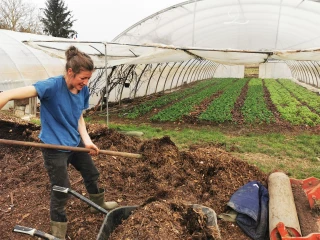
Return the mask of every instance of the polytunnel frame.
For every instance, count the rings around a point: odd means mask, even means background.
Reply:
[[[293,75],[293,68],[298,79],[308,84],[319,86],[317,76],[314,76],[315,72],[312,67],[311,72],[307,73],[312,62],[318,73],[319,73],[313,61],[319,65],[316,61],[317,57],[302,56],[305,54],[317,53],[317,49],[299,51],[295,50],[291,51],[254,51],[231,49],[225,49],[187,48],[149,44],[151,45],[127,44],[123,43],[99,41],[85,41],[63,40],[36,40],[32,41],[21,41],[24,42],[33,42],[38,43],[45,42],[58,43],[79,44],[88,44],[85,46],[93,48],[95,53],[89,53],[89,55],[99,56],[103,55],[102,51],[91,45],[96,44],[101,44],[104,48],[104,66],[96,68],[97,69],[104,69],[104,73],[106,81],[104,88],[106,92],[103,98],[106,94],[106,107],[107,125],[109,125],[109,101],[110,95],[109,91],[108,68],[108,45],[111,46],[115,45],[122,46],[156,48],[166,51],[177,50],[193,56],[189,58],[178,56],[177,61],[164,61],[161,63],[167,63],[166,67],[170,67],[169,63],[173,63],[166,77],[164,84],[163,91],[164,91],[169,76],[175,65],[180,62],[171,80],[170,89],[171,91],[176,74],[178,74],[175,87],[177,87],[181,77],[182,81],[187,76],[186,82],[191,82],[193,74],[195,74],[196,70],[192,73],[193,69],[199,69],[199,79],[203,79],[213,73],[214,74],[219,65],[223,65],[227,59],[227,58],[220,62],[216,61],[215,57],[207,58],[205,54],[198,54],[200,50],[203,53],[210,51],[219,54],[228,52],[231,53],[252,55],[259,54],[264,58],[262,59],[256,59],[257,63],[265,63],[272,59],[277,59],[286,62]],[[110,65],[112,68],[116,66],[131,65],[136,66],[140,64],[146,64],[145,68],[151,65],[151,70],[155,71],[161,62],[145,62],[146,58],[137,61],[131,56],[116,56],[109,55],[112,57],[119,57],[120,61],[111,59],[112,63]],[[286,53],[301,54],[300,60],[294,60],[289,57],[282,58],[281,56]],[[37,47],[43,47],[51,50],[52,51],[61,51],[65,48],[58,48],[54,46],[40,46]],[[142,73],[141,73],[135,87],[134,96],[136,96],[138,85],[141,79]],[[233,62],[231,58],[231,65],[242,65],[236,62]],[[200,72],[201,65],[204,60],[203,67]],[[153,70],[153,64],[157,64],[158,64]],[[158,79],[157,84],[158,85],[162,72]],[[150,76],[148,83],[148,86],[151,78]],[[122,92],[119,97],[122,98]],[[128,61],[125,59],[129,57]],[[137,57],[141,57],[136,55],[133,53]],[[128,75],[131,71],[130,69]],[[119,102],[120,105],[121,98]]]
[[[293,75],[297,80],[301,80],[305,79],[305,81],[302,81],[312,86],[319,86],[319,82],[318,80],[320,76],[320,74],[316,66],[314,65],[317,64],[319,68],[320,67],[319,63],[315,61],[304,61],[286,60],[288,61],[283,61],[286,63],[290,70]]]
[[[206,69],[206,71],[202,76],[209,76],[214,74],[216,69],[219,64],[215,63],[211,61],[199,58],[191,59],[187,61],[181,61],[174,74],[173,74],[170,86],[167,90],[172,90],[173,81],[175,80],[175,76],[181,66],[184,65],[179,74],[176,80],[175,89],[179,84],[180,79],[186,79],[185,83],[191,83],[193,79],[194,74],[198,71],[202,70],[201,65],[203,64],[204,66],[210,62],[210,69]],[[145,81],[147,85],[144,94],[145,97],[150,90],[149,87],[155,72],[160,67],[164,64],[164,62],[160,63],[151,63],[132,65],[127,65],[126,70],[129,69],[124,77],[124,81],[129,81],[128,84],[132,83],[128,79],[128,78],[132,72],[138,65],[142,65],[142,69],[137,78],[135,86],[132,92],[133,92],[133,98],[135,98],[138,91],[139,84],[142,78],[146,71],[150,71],[150,75]],[[159,76],[156,81],[156,86],[154,92],[155,93],[157,92],[160,79],[165,69],[169,66],[170,68],[167,73],[165,77],[164,85],[162,90],[159,90],[159,92],[164,92],[167,84],[168,79],[172,70],[173,70],[175,66],[178,62],[165,62],[165,65],[160,72]],[[123,85],[119,91],[119,97],[118,101],[120,106],[123,97],[123,91],[124,87]],[[169,63],[173,63],[170,67]],[[199,73],[197,76],[200,76],[200,71]]]
[[[314,78],[313,83],[314,85],[314,82],[318,80],[315,79],[317,78],[314,70],[312,64],[311,67],[311,71],[312,69],[311,74],[313,80]],[[305,64],[310,66],[310,62],[308,61],[307,60]]]

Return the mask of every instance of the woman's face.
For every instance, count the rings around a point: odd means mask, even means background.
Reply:
[[[76,89],[76,90],[80,91],[84,86],[88,85],[89,79],[90,79],[92,75],[92,71],[82,70],[80,73],[76,74],[75,75],[71,68],[70,69],[69,67],[67,75],[68,73],[69,82],[67,83],[70,90]]]

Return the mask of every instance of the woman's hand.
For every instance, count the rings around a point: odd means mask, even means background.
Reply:
[[[99,149],[95,144],[91,142],[92,143],[86,144],[85,143],[85,147],[89,149],[90,149],[90,150],[89,154],[93,156],[95,156],[99,154]]]

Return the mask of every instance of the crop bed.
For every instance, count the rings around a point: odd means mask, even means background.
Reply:
[[[224,123],[249,124],[272,124],[276,123],[284,125],[303,126],[315,127],[320,125],[320,96],[289,80],[285,79],[261,79],[257,78],[247,79],[212,79],[196,82],[168,94],[150,96],[135,100],[136,105],[132,104],[128,105],[123,103],[124,108],[113,115],[119,118],[125,118],[133,120],[140,119],[147,119],[151,122],[157,123],[172,122],[179,122],[212,124],[212,125]]]

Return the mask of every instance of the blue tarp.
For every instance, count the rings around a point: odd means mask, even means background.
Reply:
[[[268,208],[269,196],[268,191],[262,184],[257,181],[251,181],[236,191],[232,196],[230,200],[227,205],[233,209],[238,213],[236,218],[236,222],[243,231],[254,240],[269,240],[268,225]]]

